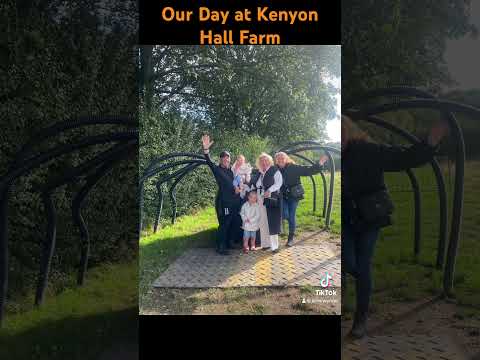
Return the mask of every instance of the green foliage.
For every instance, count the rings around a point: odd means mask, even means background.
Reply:
[[[227,129],[241,130],[250,135],[269,136],[278,144],[300,139],[317,139],[323,137],[326,120],[335,116],[335,99],[336,89],[327,82],[328,78],[340,76],[340,52],[339,46],[181,46],[143,46],[141,52],[140,83],[146,110],[180,112],[186,115],[200,127],[205,127],[212,131]]]
[[[182,119],[178,114],[169,114],[165,116],[159,113],[141,113],[141,144],[148,143],[148,146],[140,146],[140,173],[142,173],[152,160],[163,154],[174,152],[191,152],[201,154],[201,138],[203,131],[196,129],[194,125],[186,119]],[[201,166],[182,180],[177,187],[177,214],[181,215],[194,211],[203,207],[212,205],[217,189],[213,176],[208,166]],[[234,157],[242,153],[253,166],[257,156],[264,151],[271,151],[273,147],[268,138],[262,138],[256,135],[250,136],[238,130],[227,130],[217,135],[212,135],[214,142],[211,151],[213,161],[217,161],[219,153],[223,150],[229,150]],[[161,176],[179,169],[174,170],[169,172],[165,171],[146,182],[144,196],[144,216],[146,227],[151,227],[155,219],[157,204],[157,195],[156,182]],[[168,222],[172,212],[171,204],[168,195],[168,190],[172,182],[164,187],[164,202],[163,221]]]
[[[369,1],[359,0],[342,1],[342,79],[345,83],[342,92],[342,101],[346,103],[352,100],[352,97],[369,89],[393,85],[423,86],[437,91],[442,86],[451,82],[443,56],[447,39],[460,37],[468,33],[477,33],[469,18],[469,5],[471,1],[457,0],[434,1],[426,0],[403,0],[389,1],[373,0]]]
[[[31,301],[29,311],[9,316],[0,332],[0,355],[1,359],[30,360],[61,360],[65,359],[80,360],[98,359],[108,347],[116,348],[120,344],[135,344],[138,340],[138,329],[134,326],[138,321],[138,265],[136,261],[130,263],[118,264],[105,264],[91,271],[84,287],[80,288],[76,287],[67,289],[55,299],[49,298],[41,308],[31,309]]]
[[[92,114],[134,114],[137,109],[135,66],[132,47],[136,40],[135,34],[119,23],[124,18],[103,22],[94,1],[72,1],[60,8],[60,1],[42,2],[43,7],[34,7],[34,2],[28,1],[16,2],[8,0],[2,2],[0,16],[0,53],[3,60],[0,65],[0,79],[2,86],[0,93],[0,117],[3,125],[0,137],[0,176],[6,172],[18,150],[36,131],[61,120]],[[94,265],[108,261],[118,261],[132,256],[137,245],[135,224],[137,216],[135,187],[137,182],[136,153],[117,167],[100,182],[85,202],[84,215],[90,232],[92,244],[90,265]],[[45,183],[47,177],[78,165],[102,148],[96,147],[65,156],[16,181],[14,195],[10,204],[9,222],[10,272],[10,299],[17,299],[17,295],[29,293],[38,272],[41,241],[45,235],[45,213],[35,189]],[[68,274],[77,267],[79,259],[79,235],[71,220],[71,200],[78,190],[78,185],[67,185],[57,190],[54,196],[58,214],[57,242],[50,283],[52,292],[63,289],[70,281]],[[85,130],[71,131],[54,139],[56,145],[73,142],[84,136],[99,133],[97,126]],[[54,146],[52,141],[36,149],[36,153]],[[10,306],[14,307],[14,301],[9,301]]]
[[[215,241],[218,224],[214,208],[208,207],[194,213],[180,217],[174,225],[168,224],[155,234],[150,231],[146,232],[140,240],[140,246],[139,267],[140,271],[139,280],[139,301],[140,311],[154,306],[151,287],[155,279],[179,256],[187,249],[191,247],[213,247]],[[311,231],[316,232],[324,226],[324,221],[321,217],[323,202],[323,197],[321,189],[321,176],[315,175],[318,190],[317,199],[317,211],[313,214],[312,209],[313,192],[310,179],[306,177],[302,178],[305,191],[305,199],[300,202],[297,212],[297,221],[298,233],[305,231]],[[341,224],[341,197],[340,193],[341,183],[341,174],[337,172],[335,180],[335,193],[331,220],[331,232],[340,234]]]
[[[141,138],[140,161],[140,174],[157,157],[176,151],[201,153],[201,136],[207,132],[215,141],[210,153],[216,162],[222,149],[230,151],[234,157],[242,153],[253,166],[260,153],[264,151],[271,153],[286,144],[300,140],[318,140],[324,137],[326,120],[335,116],[335,97],[337,90],[328,83],[328,79],[340,75],[340,48],[336,46],[165,46],[142,46],[140,53],[140,83],[142,98],[140,114]],[[202,166],[183,179],[177,190],[178,215],[184,214],[212,204],[217,189],[209,169]],[[144,210],[144,223],[147,228],[154,222],[157,192],[156,181],[160,176],[173,172],[178,168],[163,173],[145,183]],[[168,189],[171,184],[166,184],[163,191],[167,199],[164,204],[163,219],[168,219],[172,211],[168,197]]]

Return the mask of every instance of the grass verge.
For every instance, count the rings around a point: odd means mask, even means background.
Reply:
[[[138,310],[137,306],[138,296],[138,266],[136,261],[126,264],[120,264],[100,266],[90,271],[85,285],[81,287],[69,288],[57,296],[48,298],[42,306],[20,314],[11,315],[7,317],[4,326],[0,331],[0,359],[27,359],[38,360],[69,359],[76,360],[97,359],[108,347],[113,346],[117,343],[136,343],[138,335],[137,323],[138,319]]]

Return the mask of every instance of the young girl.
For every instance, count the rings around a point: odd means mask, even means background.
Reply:
[[[232,167],[232,171],[234,175],[233,186],[237,188],[240,188],[241,192],[240,194],[243,199],[248,190],[245,184],[249,183],[251,179],[252,167],[249,163],[247,163],[243,155],[239,155],[234,163]]]
[[[255,251],[256,249],[255,245],[256,237],[256,233],[260,227],[260,207],[257,201],[257,195],[256,191],[251,191],[247,194],[248,200],[242,207],[240,213],[243,223],[242,229],[244,229],[243,244],[243,252],[248,254],[249,250]]]

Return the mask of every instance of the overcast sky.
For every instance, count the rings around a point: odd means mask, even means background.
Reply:
[[[473,39],[468,36],[458,40],[451,40],[447,41],[447,46],[445,56],[451,76],[459,83],[453,88],[465,89],[480,88],[480,38]],[[480,0],[472,0],[471,7],[471,20],[480,30]]]
[[[329,138],[328,141],[331,142],[339,142],[341,137],[340,123],[341,107],[341,90],[336,97],[337,102],[336,107],[336,117],[327,121],[327,133]],[[340,89],[341,85],[341,77],[330,80],[330,82],[337,88]]]

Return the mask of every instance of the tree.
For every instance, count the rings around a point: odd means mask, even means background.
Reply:
[[[347,104],[354,95],[369,89],[392,85],[422,86],[437,92],[441,86],[451,82],[443,56],[447,39],[460,37],[469,34],[476,34],[476,28],[469,22],[469,0],[447,0],[441,1],[419,0],[372,1],[352,0],[342,1],[342,101]]]
[[[269,47],[265,46],[155,46],[142,48],[141,53],[140,68],[143,99],[146,111],[151,111],[154,103],[156,108],[166,112],[180,108],[197,123],[219,132],[225,129],[236,129],[252,135],[269,136],[279,143],[289,139],[321,138],[324,133],[324,125],[327,119],[334,117],[334,110],[336,89],[329,85],[327,79],[340,75],[339,46],[318,46],[314,47],[292,46]]]

